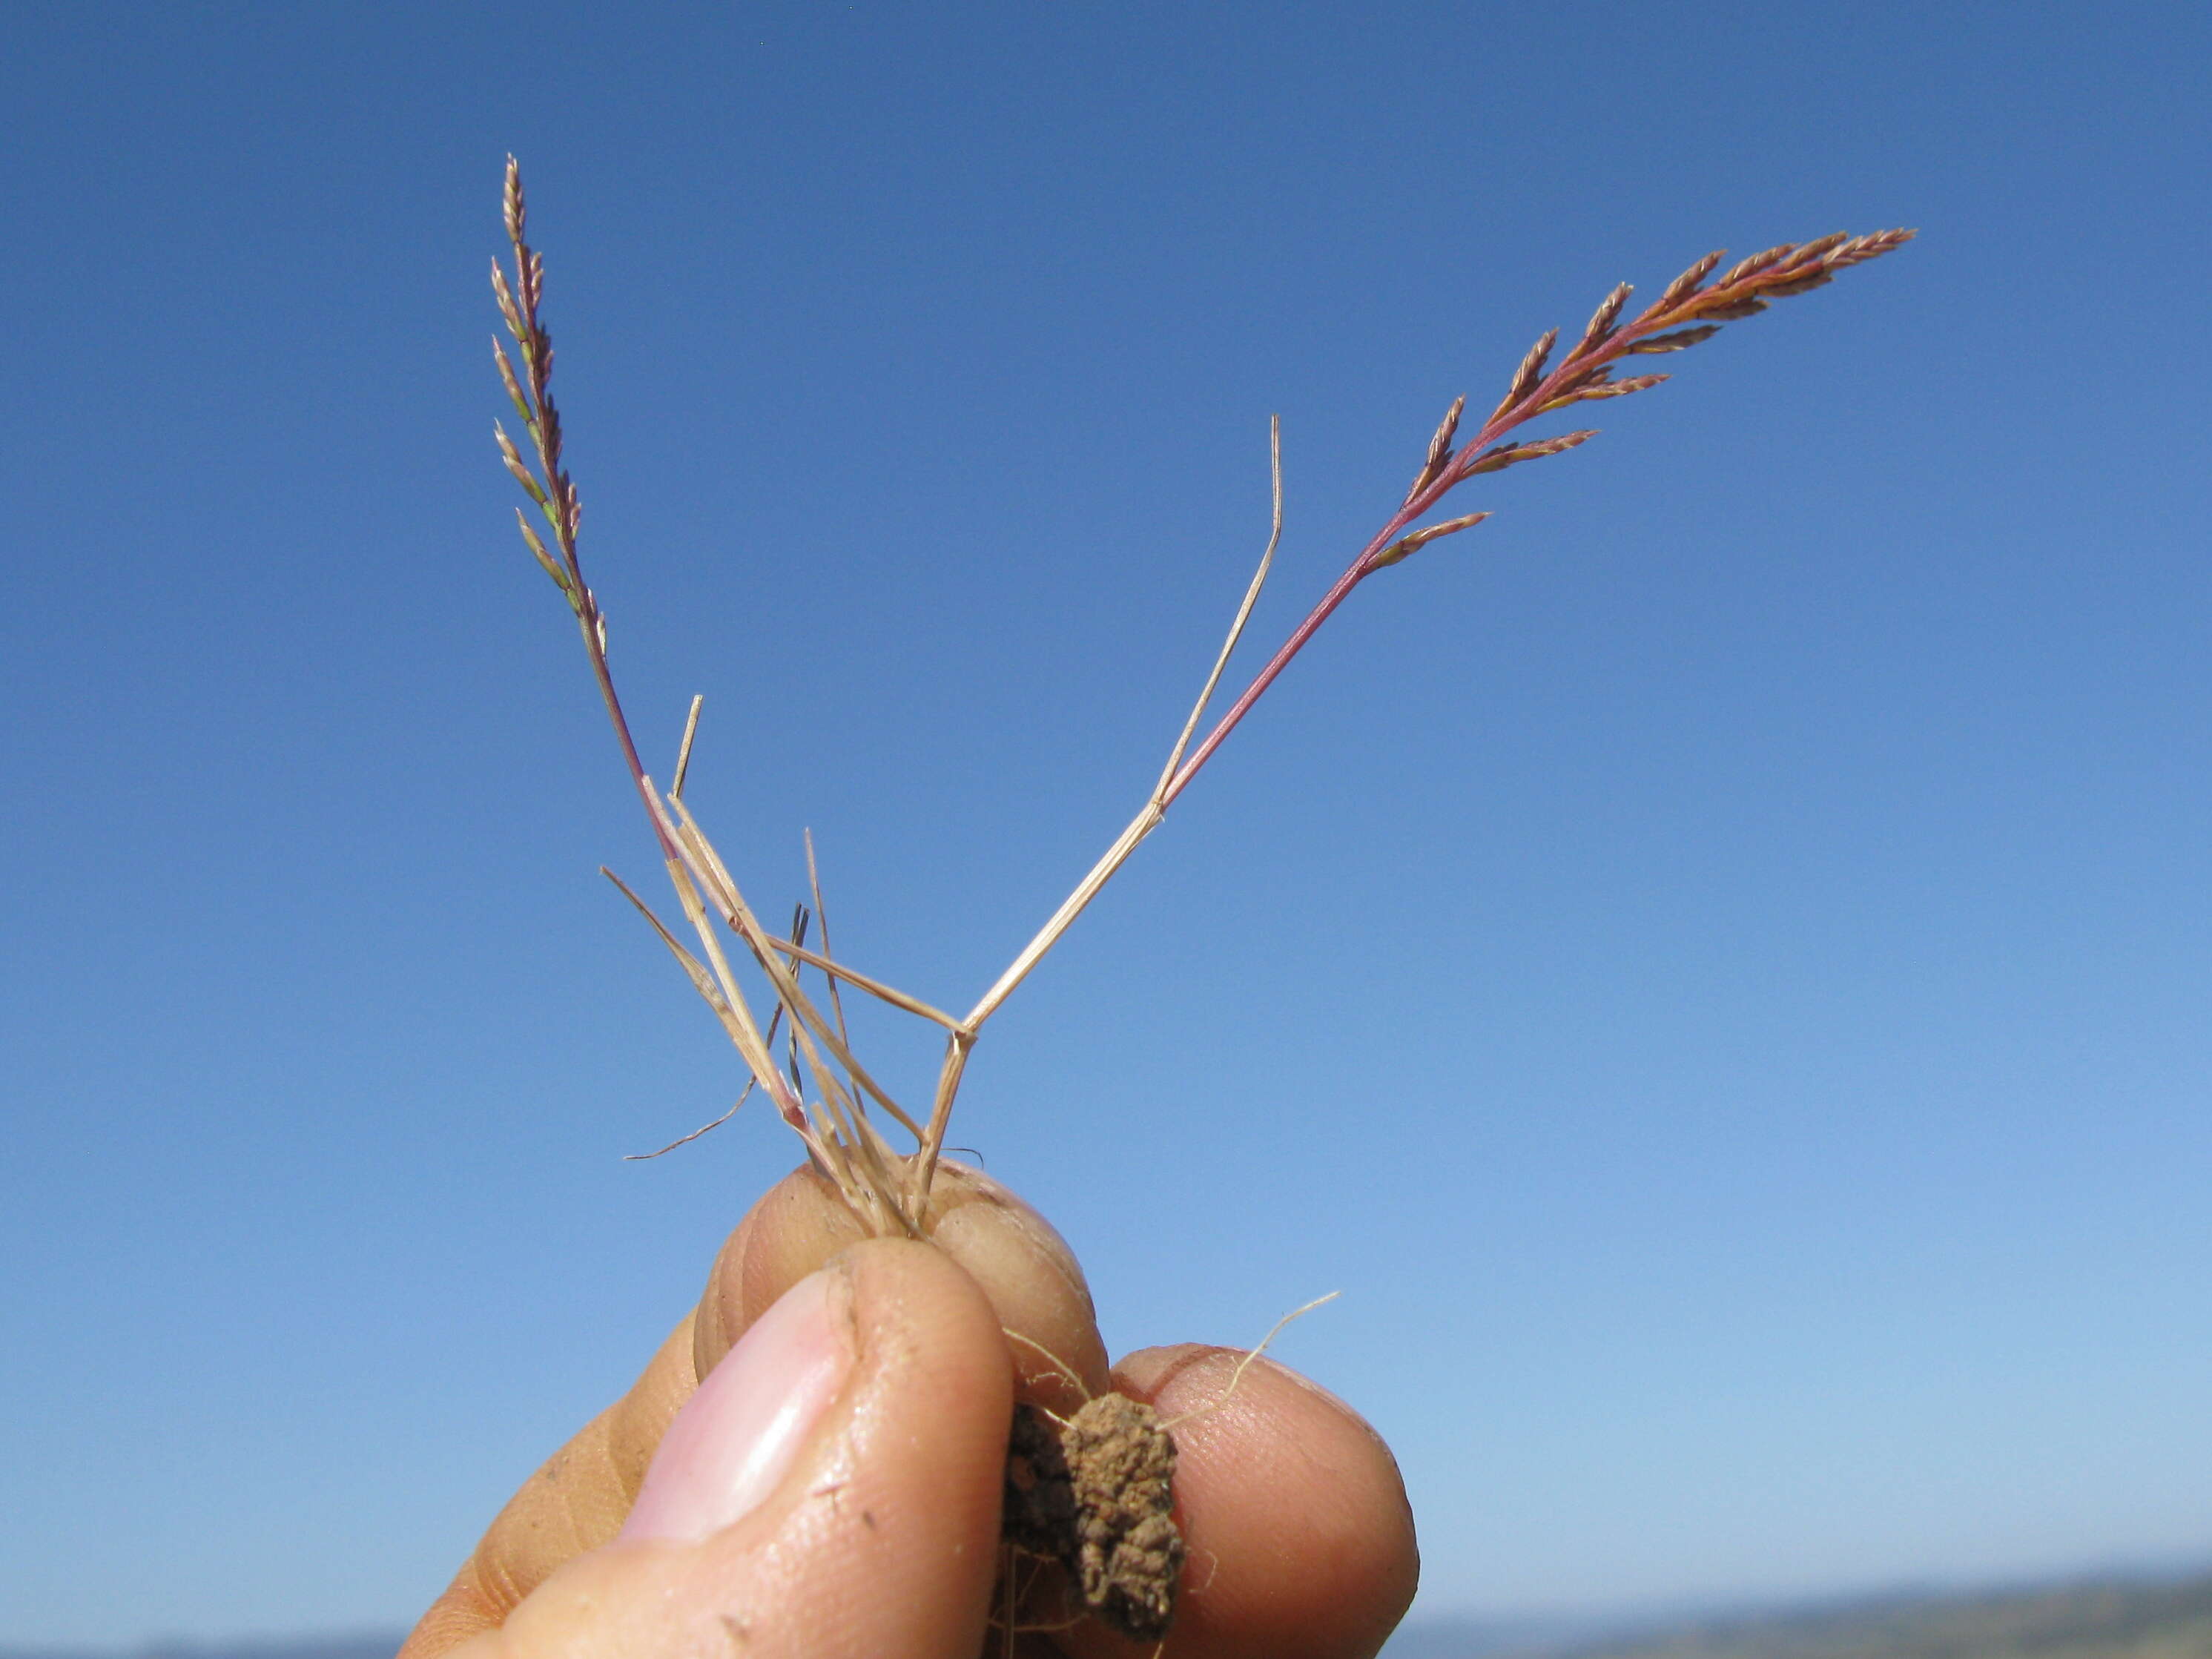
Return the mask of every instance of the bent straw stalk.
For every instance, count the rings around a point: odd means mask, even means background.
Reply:
[[[669,790],[661,793],[644,769],[613,681],[605,618],[585,578],[578,548],[581,501],[564,464],[562,422],[550,388],[554,349],[542,319],[544,260],[526,240],[526,210],[519,165],[508,158],[502,205],[515,276],[494,258],[491,285],[521,369],[495,337],[495,366],[531,444],[532,466],[501,426],[494,429],[502,461],[546,524],[552,544],[516,509],[525,544],[568,603],[632,783],[639,793],[696,953],[620,878],[607,872],[675,957],[743,1058],[756,1085],[805,1145],[811,1158],[871,1232],[920,1236],[960,1081],[981,1030],[1132,854],[1284,670],[1363,580],[1489,517],[1483,510],[1421,526],[1450,492],[1468,479],[1567,452],[1597,434],[1591,428],[1510,442],[1507,436],[1540,416],[1647,390],[1670,378],[1663,373],[1614,377],[1624,359],[1682,351],[1783,299],[1827,284],[1842,270],[1893,251],[1916,233],[1899,229],[1775,246],[1719,271],[1723,252],[1711,253],[1684,271],[1640,314],[1621,320],[1632,289],[1624,283],[1607,295],[1571,348],[1553,364],[1559,331],[1547,331],[1522,359],[1498,405],[1472,437],[1458,441],[1465,398],[1448,409],[1401,502],[1200,740],[1193,743],[1271,570],[1284,522],[1279,423],[1271,422],[1272,523],[1265,550],[1190,713],[1144,805],[965,1017],[957,1018],[835,959],[811,836],[805,848],[819,950],[805,946],[807,911],[802,906],[787,938],[764,929],[683,797],[702,702],[693,698]],[[945,1030],[945,1049],[926,1121],[918,1122],[860,1066],[847,1035],[841,984]],[[765,1028],[754,1013],[721,941],[726,930],[769,982],[774,1005]],[[915,1138],[912,1154],[895,1151],[876,1124],[877,1109]],[[827,1018],[799,979],[810,967],[823,977],[831,1006]],[[778,1029],[786,1031],[787,1066],[775,1062]]]

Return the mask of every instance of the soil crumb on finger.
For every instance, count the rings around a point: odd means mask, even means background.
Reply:
[[[1085,1607],[1114,1629],[1139,1640],[1164,1636],[1172,1619],[1185,1545],[1171,1513],[1176,1445],[1151,1407],[1115,1392],[1091,1400],[1062,1423],[1030,1405],[1018,1406],[1010,1439],[1003,1528],[1006,1540],[1021,1551],[1064,1564],[1079,1587]]]

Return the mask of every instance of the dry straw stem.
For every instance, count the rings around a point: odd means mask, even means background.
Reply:
[[[1823,286],[1842,270],[1893,251],[1915,233],[1899,229],[1773,246],[1722,270],[1719,252],[1694,263],[1642,312],[1623,321],[1632,289],[1624,283],[1607,295],[1573,345],[1554,363],[1559,330],[1541,336],[1512,374],[1504,395],[1477,433],[1460,441],[1466,398],[1455,399],[1433,434],[1404,500],[1209,729],[1194,742],[1270,572],[1284,525],[1279,423],[1271,423],[1272,523],[1266,549],[1183,728],[1139,812],[969,1012],[959,1018],[834,958],[811,836],[806,848],[812,914],[822,928],[819,951],[805,947],[800,922],[781,939],[763,927],[683,797],[701,706],[692,700],[670,789],[664,796],[644,769],[613,682],[605,622],[578,556],[580,501],[564,463],[561,421],[550,392],[553,346],[543,323],[544,260],[529,245],[520,167],[508,158],[503,206],[515,276],[492,262],[493,290],[521,367],[495,338],[495,366],[532,447],[528,459],[502,427],[495,427],[501,457],[550,531],[550,543],[518,508],[524,542],[569,605],[626,765],[647,815],[696,952],[618,880],[714,1012],[752,1076],[852,1209],[872,1231],[919,1235],[924,1229],[933,1180],[965,1066],[980,1030],[1139,846],[1291,661],[1362,580],[1488,517],[1480,511],[1422,526],[1447,495],[1470,478],[1566,452],[1596,434],[1589,428],[1508,442],[1508,435],[1540,416],[1647,390],[1668,378],[1662,373],[1615,377],[1624,358],[1680,352],[1780,299]],[[846,984],[945,1030],[945,1048],[927,1121],[919,1123],[862,1067],[850,1044],[840,987]],[[774,1009],[765,1028],[751,1010],[715,925],[732,934],[770,988]],[[879,1111],[915,1138],[916,1152],[901,1155],[884,1139],[872,1114]],[[820,972],[830,992],[827,1015],[799,981],[805,968]],[[777,1029],[786,1030],[788,1070],[775,1063]]]

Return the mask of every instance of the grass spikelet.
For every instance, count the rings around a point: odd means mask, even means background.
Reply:
[[[1553,412],[1579,402],[1622,397],[1656,386],[1672,377],[1664,374],[1656,374],[1616,381],[1602,372],[1542,406],[1540,413]]]
[[[1576,361],[1598,349],[1611,337],[1616,320],[1633,290],[1630,284],[1623,283],[1615,287],[1601,301],[1588,324],[1581,339],[1571,355],[1570,361]]]
[[[1795,245],[1784,244],[1765,250],[1743,259],[1720,277],[1715,284],[1716,288],[1725,289],[1755,273],[1771,266],[1796,251]]]
[[[1558,338],[1559,331],[1555,327],[1541,336],[1524,356],[1511,379],[1507,393],[1492,415],[1493,422],[1523,398],[1541,374]]]
[[[1566,452],[1598,435],[1596,429],[1582,429],[1539,441],[1498,445],[1470,461],[1463,475],[1468,477],[1502,471],[1511,465]]]
[[[1487,511],[1471,514],[1417,531],[1400,538],[1376,557],[1372,567],[1379,568],[1397,563],[1433,541],[1479,524],[1491,515]]]
[[[1655,355],[1680,350],[1700,343],[1720,331],[1720,325],[1708,324],[1683,329],[1643,339],[1627,348],[1627,355]]]
[[[1431,439],[1421,471],[1417,476],[1405,499],[1410,501],[1439,476],[1452,451],[1452,442],[1465,406],[1466,398],[1462,395],[1455,399]]]
[[[1675,278],[1662,293],[1657,305],[1658,309],[1669,309],[1679,304],[1684,297],[1698,288],[1718,265],[1724,254],[1723,251],[1714,251],[1698,261]]]

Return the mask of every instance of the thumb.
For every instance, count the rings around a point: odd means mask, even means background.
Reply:
[[[994,1577],[1013,1367],[993,1307],[973,1280],[933,1245],[908,1241],[868,1241],[799,1281],[746,1330],[670,1424],[619,1537],[562,1566],[516,1607],[501,1628],[465,1646],[453,1659],[575,1659],[727,1651],[818,1659],[971,1659],[981,1648]]]

